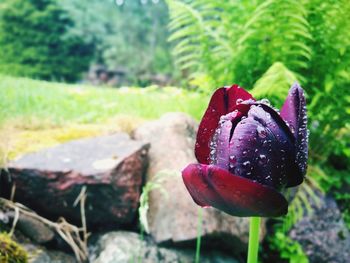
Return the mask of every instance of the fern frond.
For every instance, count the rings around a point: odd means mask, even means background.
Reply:
[[[293,83],[298,80],[297,74],[288,69],[283,63],[279,62],[275,62],[263,75],[255,84],[251,92],[257,98],[262,98],[266,97],[273,98],[278,101],[273,101],[274,103],[278,102],[278,105],[282,103],[286,97],[288,91]]]
[[[237,46],[240,46],[239,54],[237,60],[243,62],[238,62],[234,69],[238,72],[242,72],[237,77],[243,79],[250,84],[258,79],[260,74],[267,70],[270,65],[278,61],[282,62],[286,67],[295,72],[300,74],[307,66],[312,57],[312,50],[308,43],[312,37],[307,19],[307,10],[301,1],[292,0],[286,1],[270,0],[261,2],[256,8],[244,26],[245,33],[237,40]],[[248,72],[256,73],[254,76],[245,76]],[[257,57],[256,53],[260,54]]]
[[[229,42],[226,36],[222,34],[222,25],[220,17],[222,10],[219,3],[207,0],[192,1],[168,0],[168,4],[170,13],[170,19],[169,28],[172,32],[168,40],[176,43],[173,52],[176,59],[176,63],[184,70],[190,70],[190,73],[201,73],[213,75],[219,72],[217,65],[217,61],[226,61],[227,66],[227,59],[233,51]]]

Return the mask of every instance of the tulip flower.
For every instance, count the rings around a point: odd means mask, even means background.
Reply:
[[[307,169],[308,147],[308,139],[306,105],[303,89],[297,83],[292,86],[280,112],[271,106],[267,99],[256,101],[248,92],[236,85],[220,88],[214,92],[199,126],[195,147],[195,155],[199,163],[195,164],[190,164],[183,170],[182,175],[184,183],[195,203],[203,207],[213,207],[234,216],[245,217],[252,217],[249,243],[248,262],[256,262],[257,258],[260,217],[275,217],[287,214],[288,210],[288,202],[281,192],[284,188],[296,186],[302,183]]]
[[[267,100],[256,101],[248,92],[236,85],[221,88],[215,91],[199,126],[195,148],[195,154],[199,164],[190,164],[182,172],[184,182],[191,196],[197,204],[204,207],[211,206],[235,216],[254,216],[271,217],[285,215],[288,210],[288,202],[280,192],[284,188],[299,185],[303,181],[307,165],[307,121],[305,99],[303,91],[299,84],[294,84],[290,90],[280,113],[269,104]]]
[[[257,263],[260,217],[273,217],[285,215],[288,211],[288,202],[281,192],[284,188],[296,186],[302,183],[307,170],[308,146],[308,139],[306,105],[303,89],[296,83],[292,86],[280,112],[271,106],[267,99],[256,101],[248,92],[236,85],[220,88],[214,92],[199,126],[195,147],[195,155],[199,163],[195,164],[189,164],[182,172],[183,181],[195,203],[203,207],[213,207],[234,216],[245,217],[251,217],[248,257],[247,262],[252,263]],[[195,261],[199,262],[199,252]]]
[[[307,150],[308,144],[306,106],[303,89],[295,83],[290,90],[280,112],[272,107],[266,99],[256,101],[248,92],[236,85],[221,88],[215,91],[199,126],[195,148],[195,156],[200,164],[190,164],[182,171],[183,181],[195,203],[203,207],[212,206],[234,216],[244,217],[248,216],[273,217],[285,215],[288,210],[288,202],[280,191],[285,188],[296,186],[302,183],[307,167]]]

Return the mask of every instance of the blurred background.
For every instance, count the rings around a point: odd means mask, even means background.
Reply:
[[[280,108],[291,85],[297,80],[305,90],[307,97],[310,137],[309,166],[306,182],[297,192],[287,217],[267,225],[271,235],[265,239],[262,252],[264,262],[326,262],[312,256],[305,244],[289,234],[294,225],[311,213],[322,198],[331,198],[337,206],[342,227],[337,233],[346,248],[350,248],[348,233],[350,226],[350,67],[350,2],[346,0],[307,0],[303,1],[283,0],[252,1],[171,0],[0,0],[0,154],[2,166],[24,154],[40,150],[72,140],[117,132],[132,134],[133,130],[147,121],[157,119],[165,113],[176,111],[186,113],[198,122],[206,107],[212,91],[219,87],[236,83],[248,90],[257,98],[268,98],[275,107]]]

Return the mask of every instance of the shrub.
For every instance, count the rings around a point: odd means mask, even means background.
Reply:
[[[54,0],[2,0],[0,6],[0,72],[7,74],[19,76],[24,76],[49,80],[50,79],[73,81],[79,78],[79,74],[86,69],[91,58],[91,47],[85,44],[77,37],[67,37],[66,32],[73,24],[66,12],[62,10]]]

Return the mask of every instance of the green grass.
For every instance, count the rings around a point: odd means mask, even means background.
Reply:
[[[163,113],[178,111],[187,113],[195,118],[200,119],[207,104],[209,97],[202,94],[171,87],[163,88],[152,87],[146,88],[126,88],[116,89],[104,87],[94,87],[83,85],[71,85],[20,78],[0,76],[0,163],[6,163],[7,159],[12,159],[23,153],[35,151],[67,141],[79,138],[119,131],[130,133],[134,128],[145,120],[159,118]]]
[[[34,119],[38,119],[42,122],[46,122],[56,125],[61,125],[67,123],[74,123],[78,124],[95,123],[103,122],[112,117],[119,114],[125,114],[146,119],[151,119],[156,118],[166,112],[177,111],[186,112],[199,120],[207,103],[208,98],[200,94],[179,89],[173,88],[126,88],[117,89],[102,87],[93,87],[81,85],[72,85],[53,83],[22,78],[17,78],[0,76],[0,125],[12,119],[25,119],[26,123]]]

